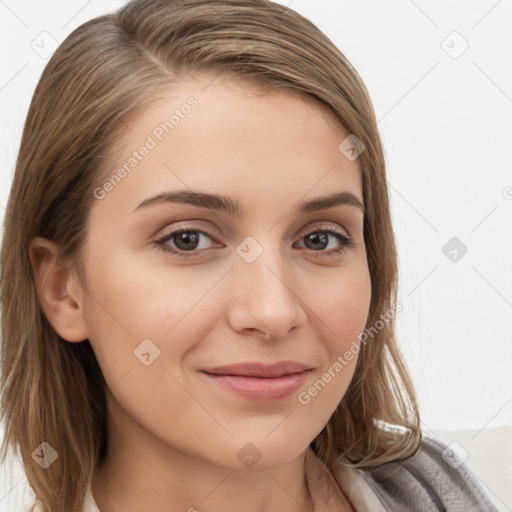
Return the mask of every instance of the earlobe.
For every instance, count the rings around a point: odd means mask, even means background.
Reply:
[[[40,304],[49,322],[60,336],[64,339],[71,342],[79,342],[88,338],[87,328],[84,316],[83,299],[82,289],[77,278],[67,269],[60,265],[58,259],[59,249],[56,244],[42,237],[35,237],[30,241],[29,253]]]

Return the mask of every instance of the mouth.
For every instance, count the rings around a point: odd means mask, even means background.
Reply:
[[[309,365],[292,361],[282,361],[272,364],[267,364],[256,362],[241,363],[205,369],[201,371],[214,375],[230,375],[252,377],[272,378],[299,373],[312,369]]]
[[[206,369],[199,372],[211,383],[215,383],[221,389],[254,402],[272,402],[284,399],[292,395],[302,387],[312,370],[310,366],[299,363],[287,361],[269,365],[258,363],[246,363]]]

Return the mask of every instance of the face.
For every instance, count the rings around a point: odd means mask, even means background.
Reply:
[[[353,203],[305,204],[343,192],[363,201],[360,171],[357,161],[348,160],[337,147],[348,136],[312,102],[293,92],[260,93],[238,82],[217,80],[205,88],[210,80],[198,78],[189,80],[125,121],[127,126],[116,143],[114,170],[95,192],[97,198],[91,210],[83,262],[85,270],[84,314],[89,338],[108,385],[109,414],[127,431],[135,424],[157,457],[178,453],[229,467],[243,467],[245,454],[259,458],[259,468],[279,465],[299,456],[323,428],[345,394],[354,372],[357,356],[343,358],[365,326],[370,304],[371,287],[363,235],[364,211]],[[270,365],[284,361],[302,364],[305,370],[289,366],[275,367],[275,376],[254,376],[254,367],[244,368],[251,376],[234,376],[245,370],[221,369],[214,377],[214,368],[240,364]]]

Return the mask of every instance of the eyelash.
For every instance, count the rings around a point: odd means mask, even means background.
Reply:
[[[172,249],[166,243],[174,237],[185,232],[195,232],[206,236],[211,239],[214,239],[206,232],[198,228],[186,227],[184,228],[180,228],[163,236],[163,237],[155,241],[155,245],[161,250],[167,253],[171,253],[183,258],[199,257],[197,250],[191,251],[185,251]],[[310,250],[314,253],[318,253],[318,256],[327,256],[335,258],[348,249],[353,247],[355,243],[351,237],[343,233],[333,229],[316,229],[302,236],[300,240],[313,233],[326,233],[334,236],[343,244],[340,248],[326,252],[322,251],[318,251]],[[215,249],[210,249],[208,250],[198,251],[200,252],[210,252]]]

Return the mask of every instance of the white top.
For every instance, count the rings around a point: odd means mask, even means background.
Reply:
[[[91,484],[89,484],[88,491],[87,489],[84,505],[83,512],[101,512],[99,508],[97,506],[93,496],[92,491]]]

